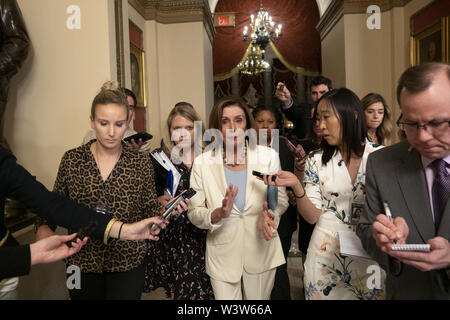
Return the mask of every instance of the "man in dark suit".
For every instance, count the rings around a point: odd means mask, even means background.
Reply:
[[[405,133],[408,140],[372,153],[368,158],[366,174],[366,205],[357,228],[357,233],[361,240],[365,249],[386,271],[386,290],[388,299],[450,299],[450,287],[449,269],[450,265],[450,207],[449,203],[450,183],[450,65],[442,63],[428,63],[407,69],[401,77],[397,89],[397,99],[402,111],[402,116],[397,123]],[[407,251],[391,251],[394,240],[399,244],[430,244],[431,248],[430,252]],[[392,222],[384,213],[383,204],[386,200],[389,205],[393,218]]]
[[[294,134],[297,139],[302,139],[309,135],[312,130],[312,105],[305,103],[299,105],[295,104],[288,89],[279,81],[275,94],[281,103],[280,108],[288,120],[294,124]],[[307,250],[312,233],[314,229],[315,224],[310,224],[299,214],[299,226],[298,239],[299,249],[301,250],[303,263],[306,259]],[[314,104],[327,92],[332,89],[332,80],[322,76],[317,76],[311,80],[311,98]],[[297,142],[294,138],[293,143]]]
[[[285,87],[283,83],[278,82],[275,94],[281,103],[281,108],[280,108],[288,120],[292,122],[295,126],[294,131],[295,136],[299,139],[301,139],[308,135],[311,129],[312,123],[311,115],[312,105],[305,103],[299,105],[294,103],[289,90]],[[332,89],[332,81],[324,76],[319,76],[312,79],[311,84],[311,98],[314,105],[326,92]]]

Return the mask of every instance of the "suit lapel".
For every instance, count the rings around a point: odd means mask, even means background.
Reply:
[[[435,228],[432,216],[425,175],[420,158],[420,155],[415,149],[404,156],[402,165],[399,166],[397,172],[397,177],[407,206],[410,214],[422,238],[425,243],[435,236]]]
[[[215,181],[215,185],[216,185],[219,192],[218,197],[219,195],[223,198],[225,195],[226,190],[227,186],[226,180],[224,172],[224,168],[223,164],[222,157],[217,151],[214,156],[211,152],[211,160],[209,164],[204,164],[206,165],[210,165],[211,167],[211,177],[207,177],[207,179],[214,179]]]

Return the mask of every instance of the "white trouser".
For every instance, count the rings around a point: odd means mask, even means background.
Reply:
[[[276,267],[265,272],[257,274],[249,274],[244,270],[241,280],[235,283],[225,282],[211,278],[211,282],[215,297],[216,300],[269,300],[275,279]]]

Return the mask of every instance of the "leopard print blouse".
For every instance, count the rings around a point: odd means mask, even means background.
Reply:
[[[150,158],[147,153],[142,153],[131,150],[123,144],[122,153],[119,159],[107,180],[103,181],[93,155],[90,149],[92,143],[97,140],[93,140],[88,143],[75,149],[67,151],[62,158],[54,187],[54,191],[90,208],[94,208],[100,205],[107,207],[113,217],[125,223],[133,223],[149,217],[160,215],[160,205],[157,199],[154,180],[154,171]],[[109,239],[107,245],[97,239],[89,239],[86,245],[76,254],[66,259],[66,264],[79,266],[82,272],[100,273],[105,272],[122,272],[131,270],[141,265],[146,253],[146,241],[129,241]],[[47,224],[52,226],[50,222],[39,219],[37,225]],[[68,230],[73,233],[79,230]]]

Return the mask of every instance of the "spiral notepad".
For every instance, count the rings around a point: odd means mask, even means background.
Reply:
[[[392,246],[392,250],[395,251],[420,251],[429,252],[430,250],[430,245],[428,244],[395,244],[393,245]]]

